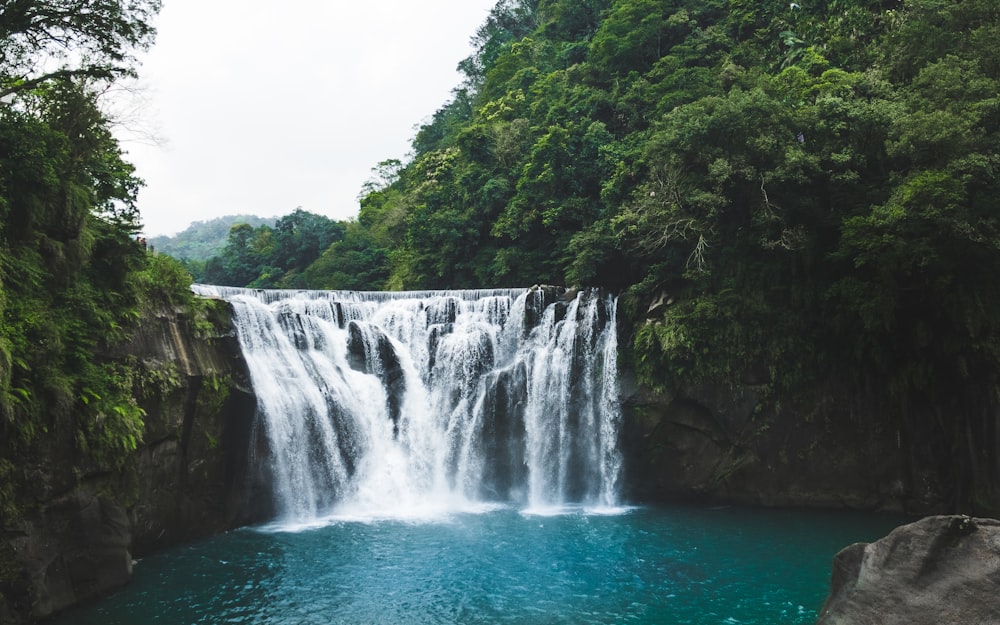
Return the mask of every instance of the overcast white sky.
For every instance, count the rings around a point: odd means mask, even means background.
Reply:
[[[139,204],[147,236],[177,233],[193,222],[244,212],[265,217],[285,215],[298,207],[339,220],[357,215],[357,195],[379,161],[406,156],[416,128],[447,102],[462,79],[455,66],[472,52],[471,39],[497,0],[166,0],[157,21],[158,39],[140,67],[143,107],[129,114],[128,126],[141,134],[123,133],[123,146],[146,186],[140,193]],[[144,134],[156,135],[158,145],[140,138]]]

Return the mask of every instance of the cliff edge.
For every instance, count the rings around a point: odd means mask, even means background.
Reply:
[[[43,618],[116,589],[131,580],[134,557],[259,520],[268,514],[267,497],[258,497],[247,459],[253,443],[254,400],[226,303],[211,301],[196,313],[186,309],[161,310],[145,317],[127,343],[113,347],[107,355],[134,373],[137,401],[146,413],[143,440],[123,471],[89,470],[74,466],[72,448],[50,447],[27,468],[32,488],[17,518],[0,529],[0,623],[17,623]]]

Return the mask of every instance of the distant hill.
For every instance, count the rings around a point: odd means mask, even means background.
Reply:
[[[262,225],[274,226],[276,218],[263,218],[252,215],[236,215],[220,217],[210,220],[193,222],[187,229],[173,236],[160,236],[147,238],[147,243],[158,251],[178,259],[203,262],[220,253],[226,244],[231,227],[238,223],[246,223],[256,228]]]

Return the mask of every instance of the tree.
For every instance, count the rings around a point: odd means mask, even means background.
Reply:
[[[145,271],[149,258],[133,238],[140,226],[136,196],[141,183],[111,132],[111,121],[102,113],[98,100],[111,79],[131,72],[131,53],[151,43],[153,31],[149,21],[159,2],[68,1],[32,2],[13,0],[0,3],[0,320],[0,517],[8,514],[29,469],[14,474],[12,467],[45,461],[55,449],[69,461],[41,469],[65,474],[62,479],[121,466],[140,441],[143,413],[106,356],[108,347],[126,337],[149,293],[137,276]]]
[[[253,245],[257,232],[251,225],[242,223],[235,224],[231,227],[226,247],[223,252],[224,265],[227,273],[226,281],[221,283],[233,286],[246,286],[260,274],[262,262],[260,254],[255,250]]]
[[[43,83],[68,78],[84,78],[108,80],[133,73],[134,60],[132,53],[151,46],[155,32],[150,20],[161,8],[160,0],[6,0],[0,4],[0,100],[29,90]]]
[[[301,273],[312,263],[333,243],[343,238],[345,229],[344,224],[298,208],[290,214],[277,220],[274,227],[275,239],[273,250],[269,255],[269,262],[289,272]]]
[[[345,290],[383,290],[389,275],[389,267],[387,251],[379,247],[368,230],[363,227],[357,222],[347,222],[343,239],[332,243],[316,261],[305,270],[304,277],[307,287],[314,289]]]

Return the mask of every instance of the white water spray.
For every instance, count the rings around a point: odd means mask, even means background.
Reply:
[[[285,521],[306,522],[335,514],[402,517],[434,515],[496,503],[513,503],[538,511],[571,504],[608,508],[617,505],[622,464],[618,441],[621,420],[617,376],[616,300],[593,291],[580,292],[571,302],[555,301],[550,290],[449,291],[385,293],[256,290],[195,285],[196,294],[228,299],[258,402],[258,416],[268,441],[270,470],[278,512]]]

